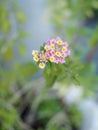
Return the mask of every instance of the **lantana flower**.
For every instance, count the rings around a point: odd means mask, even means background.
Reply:
[[[63,40],[59,37],[55,38],[56,39],[52,38],[46,41],[43,47],[43,50],[39,51],[35,50],[32,51],[33,59],[34,61],[38,63],[40,68],[42,69],[45,68],[46,64],[46,62],[51,62],[57,64],[59,63],[64,64],[66,61],[66,56],[67,58],[70,54],[71,53],[68,47],[68,43],[67,42],[63,42]]]

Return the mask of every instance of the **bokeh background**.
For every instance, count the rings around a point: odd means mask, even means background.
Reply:
[[[98,130],[98,0],[27,0],[0,0],[0,130]],[[64,41],[68,41],[71,49],[71,57],[73,60],[73,62],[69,64],[70,68],[71,75],[64,72],[62,65],[55,71],[47,68],[45,72],[39,69],[37,65],[33,62],[32,53],[32,49],[39,50],[41,45],[50,37],[55,37],[60,36]]]

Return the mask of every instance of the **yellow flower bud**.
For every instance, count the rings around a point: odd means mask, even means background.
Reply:
[[[62,52],[64,52],[68,49],[66,47],[62,47]]]
[[[55,49],[55,45],[51,45],[51,49],[54,50]]]
[[[56,58],[52,56],[51,58],[50,56],[50,60],[52,63],[55,59]]]
[[[57,42],[58,45],[62,45],[64,43],[60,40],[58,41]]]
[[[32,54],[33,56],[37,56],[38,55],[38,51],[34,50],[33,49]]]
[[[46,51],[49,51],[50,50],[50,46],[49,45],[45,45],[45,47],[44,47]]]
[[[61,53],[60,52],[56,52],[56,54],[55,55],[59,57],[61,56]]]
[[[39,63],[39,66],[42,70],[45,66],[45,63]]]
[[[36,56],[33,57],[34,61],[38,62],[39,60],[40,59]]]

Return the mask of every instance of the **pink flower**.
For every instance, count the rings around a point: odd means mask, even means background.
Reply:
[[[61,53],[61,57],[65,58],[66,56],[67,58],[67,54],[65,53]]]
[[[64,46],[67,47],[68,47],[68,43],[66,42],[64,42]]]
[[[47,45],[50,45],[50,40],[52,39],[48,39],[46,42]]]
[[[69,56],[71,53],[71,51],[69,50],[66,51],[67,56]]]
[[[53,50],[50,51],[51,56],[55,56],[55,51]]]
[[[43,63],[47,62],[48,58],[46,54],[45,52],[44,54],[43,50],[39,55],[40,62],[44,62]]]
[[[49,50],[48,52],[46,52],[47,59],[50,60],[48,59],[52,56]]]
[[[63,63],[61,64],[65,63],[65,58],[61,58],[60,61],[60,63]]]
[[[54,39],[50,39],[50,44],[55,44],[56,42],[56,40]]]
[[[58,41],[62,39],[60,37],[56,37],[56,41]]]
[[[54,63],[58,64],[59,62],[59,58],[55,57],[55,59]]]
[[[33,57],[34,61],[38,62],[39,63],[39,67],[42,68],[44,68],[46,66],[46,62],[51,61],[49,62],[53,62],[57,64],[60,63],[62,64],[66,62],[66,57],[70,55],[71,52],[68,47],[68,43],[67,42],[63,42],[61,38],[59,37],[54,38],[56,39],[52,38],[48,39],[45,44],[43,48],[44,48],[43,50],[39,52],[37,51],[33,51],[32,54],[33,52]]]

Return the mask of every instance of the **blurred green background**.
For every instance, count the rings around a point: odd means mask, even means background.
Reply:
[[[37,1],[33,0],[28,1],[24,0],[20,1],[8,0],[0,0],[0,130],[81,130],[83,122],[83,115],[77,104],[81,104],[81,103],[85,98],[90,97],[97,100],[98,84],[98,0],[41,0]],[[32,60],[32,56],[31,54],[33,49],[39,49],[41,44],[49,38],[52,37],[60,36],[64,40],[69,42],[72,53],[71,55],[72,61],[68,61],[68,63],[65,74],[65,68],[61,66],[55,66],[51,69],[52,68],[47,68],[42,72]],[[65,98],[66,96],[66,91],[73,84],[77,89],[82,87],[83,93],[81,97],[79,97],[77,103],[71,103],[69,106]],[[82,130],[98,130],[98,126],[96,129],[92,128],[92,129],[87,128],[83,128]]]

